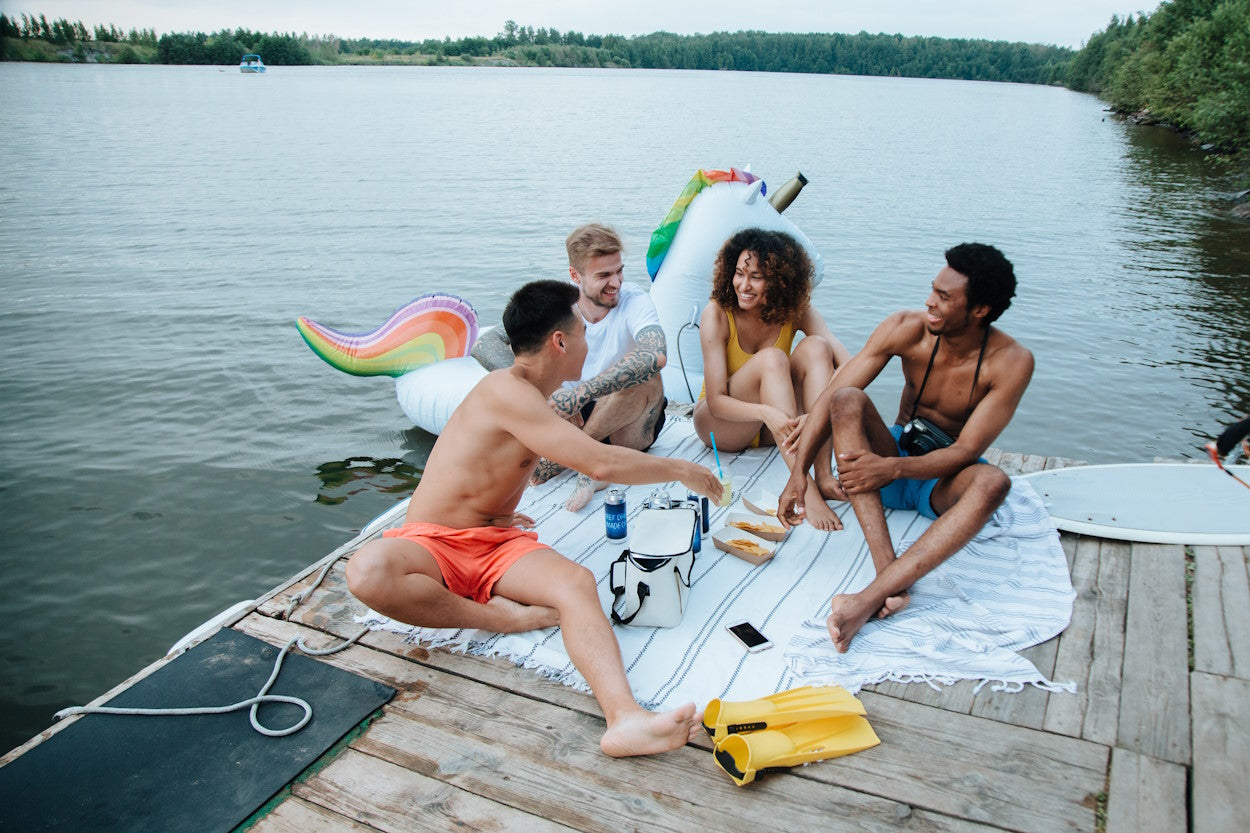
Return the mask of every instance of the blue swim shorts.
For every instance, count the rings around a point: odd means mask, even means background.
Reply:
[[[931,505],[931,495],[940,478],[926,480],[898,479],[882,488],[880,492],[883,504],[886,508],[897,509],[914,509],[924,516],[936,521],[937,515]],[[897,445],[903,429],[901,425],[890,426],[890,431]],[[899,447],[899,455],[903,457],[911,456]],[[986,458],[980,457],[978,463],[987,463]]]
[[[899,479],[892,482],[880,490],[881,499],[885,508],[898,509],[913,509],[926,517],[936,520],[937,516],[930,503],[931,495],[939,479],[926,480]],[[896,425],[889,427],[896,445],[904,426]],[[899,449],[900,456],[909,456],[907,452]]]

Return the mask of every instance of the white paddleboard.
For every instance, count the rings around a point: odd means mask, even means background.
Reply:
[[[1043,499],[1050,516],[1062,530],[1108,538],[1143,542],[1206,545],[1250,545],[1250,490],[1213,464],[1119,464],[1068,467],[1037,472],[1024,476]],[[1250,483],[1250,464],[1226,467],[1243,480]]]

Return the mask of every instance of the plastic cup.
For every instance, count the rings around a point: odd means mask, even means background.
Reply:
[[[723,488],[723,492],[720,500],[717,506],[724,507],[729,506],[732,501],[732,479],[729,475],[724,475],[719,478]]]

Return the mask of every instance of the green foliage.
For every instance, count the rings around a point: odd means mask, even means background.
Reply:
[[[1123,23],[1114,18],[1106,31],[1094,35],[1072,61],[1066,81],[1071,88],[1100,93],[1120,112],[1148,114],[1148,118],[1195,132],[1202,140],[1232,151],[1250,150],[1250,0],[1174,0],[1162,3],[1153,14]]]
[[[169,64],[208,64],[212,65],[237,63],[245,53],[259,53],[267,65],[309,65],[313,63],[312,55],[302,39],[292,34],[262,34],[243,29],[230,30],[224,29],[211,35],[203,33],[168,34],[161,36],[157,44],[159,62]]]

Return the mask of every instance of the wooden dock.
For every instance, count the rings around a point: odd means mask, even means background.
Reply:
[[[793,831],[797,830],[1066,831],[1225,833],[1245,827],[1250,811],[1244,788],[1250,764],[1250,548],[1131,543],[1062,534],[1077,594],[1071,624],[1061,636],[1023,652],[1047,678],[1077,681],[1076,695],[1034,689],[1005,694],[967,682],[937,690],[923,684],[885,684],[865,689],[861,697],[882,744],[861,753],[765,776],[741,789],[713,764],[706,739],[666,755],[617,761],[599,753],[602,716],[594,699],[499,659],[484,659],[406,644],[395,634],[373,631],[352,647],[323,660],[395,687],[399,693],[383,710],[323,757],[244,825],[257,833],[480,830],[569,831]],[[346,593],[343,567],[358,538],[276,590],[232,627],[278,646],[301,633],[314,645],[358,631],[352,617],[364,609]],[[1065,460],[990,451],[991,460],[1013,474],[1069,464]],[[284,620],[291,596],[308,587],[324,564],[332,565],[323,583]],[[40,740],[36,738],[0,761],[9,760]]]

